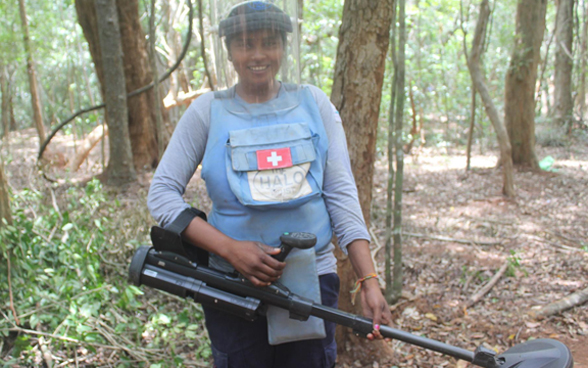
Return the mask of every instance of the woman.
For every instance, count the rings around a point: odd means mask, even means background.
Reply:
[[[326,305],[337,307],[339,283],[331,239],[334,232],[342,249],[347,252],[359,279],[361,299],[364,314],[374,320],[374,331],[367,338],[381,338],[378,325],[390,322],[390,312],[379,288],[369,250],[369,236],[364,223],[350,166],[345,137],[339,115],[324,93],[315,87],[281,83],[276,77],[285,59],[287,34],[294,31],[290,18],[274,4],[258,1],[250,1],[236,5],[219,25],[219,35],[223,37],[229,60],[238,76],[237,84],[224,91],[206,94],[194,101],[180,121],[152,181],[147,203],[151,213],[162,226],[180,233],[186,240],[210,253],[210,266],[225,271],[237,271],[259,288],[277,281]],[[277,311],[268,310],[268,317],[249,322],[210,308],[204,309],[216,367],[333,367],[336,359],[335,324],[312,321],[306,323],[291,322]],[[284,263],[273,258],[278,252],[279,236],[288,230],[314,233],[318,240],[313,251],[289,256]],[[213,207],[208,218],[185,203],[182,196],[199,163]]]

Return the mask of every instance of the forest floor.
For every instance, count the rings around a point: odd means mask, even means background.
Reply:
[[[404,283],[403,299],[393,307],[394,327],[473,351],[481,343],[501,353],[512,346],[534,338],[553,338],[564,342],[572,350],[576,368],[588,367],[588,302],[542,320],[535,320],[528,315],[530,311],[588,287],[588,142],[579,142],[565,147],[536,147],[540,159],[550,155],[555,160],[550,172],[537,173],[523,170],[515,172],[516,198],[508,201],[501,194],[501,173],[495,169],[496,152],[476,153],[472,158],[471,171],[465,172],[465,155],[463,149],[425,148],[406,156],[403,207],[403,243]],[[366,367],[468,367],[468,364],[397,341],[393,341],[394,357],[374,356],[374,362]],[[36,170],[31,169],[36,155],[36,145],[33,130],[11,135],[9,151],[12,159],[6,166],[11,186],[16,189],[25,188]],[[377,162],[374,189],[371,232],[375,239],[372,244],[374,250],[384,244],[386,161],[385,156]],[[96,148],[88,160],[76,174],[62,169],[51,169],[49,175],[78,182],[101,171],[100,149]],[[206,209],[210,204],[204,195],[205,189],[201,180],[192,180],[185,195],[189,202]],[[497,284],[478,302],[466,308],[467,301],[506,263],[509,267]],[[142,174],[135,189],[125,191],[128,201],[142,204],[152,174]],[[54,150],[71,157],[72,145],[68,139],[58,136],[54,143]],[[383,275],[384,251],[379,250],[376,255],[379,271]]]

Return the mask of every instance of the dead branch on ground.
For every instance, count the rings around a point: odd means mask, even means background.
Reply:
[[[582,304],[588,301],[588,288],[578,291],[563,298],[557,301],[542,307],[538,310],[531,310],[529,314],[532,318],[539,319],[547,317],[564,311],[571,308]]]
[[[494,287],[506,271],[508,267],[508,261],[506,261],[488,283],[481,288],[477,293],[470,297],[466,304],[466,308],[470,307],[476,303]]]
[[[434,240],[453,242],[464,244],[473,244],[489,246],[494,245],[499,245],[503,242],[501,241],[489,242],[485,242],[476,240],[464,239],[460,239],[452,238],[444,236],[436,235],[429,235],[425,234],[413,233],[403,232],[402,235],[420,238],[424,238]]]

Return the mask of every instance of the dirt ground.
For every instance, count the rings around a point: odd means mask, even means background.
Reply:
[[[549,148],[536,147],[540,159],[551,155],[555,160],[551,172],[538,173],[517,170],[515,177],[517,198],[508,200],[501,196],[501,174],[495,168],[496,152],[475,155],[472,159],[472,171],[465,173],[465,155],[463,150],[427,148],[406,156],[403,206],[404,298],[393,307],[394,327],[473,351],[480,343],[501,353],[512,346],[534,338],[553,338],[563,342],[572,350],[576,368],[588,367],[588,303],[581,305],[542,320],[534,320],[528,313],[588,286],[588,145],[584,142],[565,147]],[[6,166],[11,186],[18,189],[26,186],[37,175],[34,166],[37,144],[32,130],[11,134],[9,149],[3,148],[4,156],[9,150],[11,158]],[[377,357],[370,367],[467,367],[468,364],[393,340],[394,357]],[[379,271],[383,274],[384,252],[380,247],[384,242],[386,163],[384,158],[377,163],[372,214],[373,251],[376,255]],[[64,166],[49,171],[49,175],[59,178],[80,181],[100,172],[102,160],[98,146],[78,173],[68,172]],[[480,290],[506,262],[509,268],[495,286],[478,302],[466,308],[469,298]],[[209,206],[202,181],[193,179],[185,197],[193,204],[196,196],[201,209]],[[58,136],[53,147],[58,159],[71,156],[74,146],[70,140]],[[138,185],[147,189],[151,174],[142,174]]]

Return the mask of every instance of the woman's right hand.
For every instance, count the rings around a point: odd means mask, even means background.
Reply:
[[[280,250],[266,245],[259,242],[249,241],[238,241],[234,240],[234,242],[224,257],[237,271],[243,275],[255,286],[260,287],[267,286],[276,281],[281,276],[286,264],[278,261],[271,256],[279,254]]]

